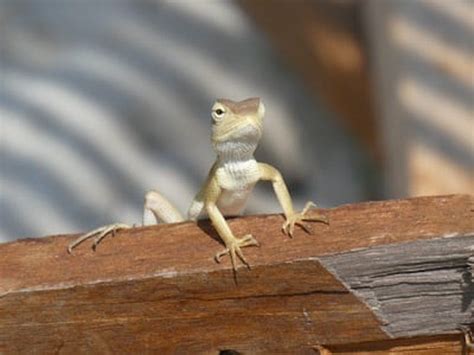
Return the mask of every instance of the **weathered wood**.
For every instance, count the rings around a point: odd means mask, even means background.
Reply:
[[[467,256],[474,254],[468,247],[474,244],[474,198],[456,195],[356,204],[327,210],[331,225],[314,224],[312,236],[299,229],[292,240],[279,231],[284,218],[279,215],[250,216],[231,220],[230,226],[238,236],[251,232],[261,243],[261,247],[244,249],[253,270],[239,268],[235,281],[228,259],[217,265],[211,257],[223,247],[214,239],[216,235],[208,221],[140,228],[122,232],[116,237],[105,239],[94,254],[88,245],[81,245],[72,256],[66,253],[66,246],[76,236],[60,236],[24,240],[0,245],[0,352],[29,351],[47,352],[134,351],[195,352],[214,352],[227,349],[253,353],[273,351],[294,352],[320,345],[331,346],[374,341],[380,342],[409,333],[404,327],[404,300],[408,299],[424,304],[426,295],[418,297],[416,293],[430,294],[432,280],[442,292],[435,294],[440,303],[465,305],[471,310],[472,289],[463,271],[469,271]],[[457,309],[444,309],[443,318],[453,317],[451,321],[438,322],[438,315],[431,310],[437,304],[429,301],[426,308],[410,305],[413,316],[437,325],[420,331],[412,321],[407,323],[416,334],[455,333],[460,323],[472,322],[472,316]],[[440,282],[440,276],[449,274],[447,281]],[[374,301],[384,305],[374,310]],[[411,287],[399,287],[405,283]],[[393,289],[393,300],[389,294]]]
[[[461,325],[467,325],[474,322],[474,285],[467,260],[474,252],[474,233],[468,236],[443,238],[426,241],[419,241],[379,246],[373,248],[335,255],[322,257],[320,262],[361,298],[378,316],[384,323],[382,328],[393,337],[448,333]]]

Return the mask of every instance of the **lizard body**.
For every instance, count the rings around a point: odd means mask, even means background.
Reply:
[[[255,184],[260,180],[271,181],[276,195],[285,215],[286,219],[282,227],[283,232],[292,237],[296,223],[304,228],[303,221],[316,221],[328,223],[327,218],[321,215],[309,218],[305,217],[307,210],[315,204],[308,202],[302,212],[294,212],[291,197],[280,173],[277,169],[267,164],[257,162],[253,156],[262,135],[265,107],[259,98],[251,98],[238,102],[226,99],[218,99],[212,107],[212,143],[217,157],[205,181],[193,200],[188,210],[187,219],[194,221],[206,215],[210,218],[214,227],[225,244],[225,249],[215,255],[218,262],[222,256],[229,254],[235,270],[237,256],[248,266],[247,262],[242,252],[241,248],[248,246],[258,245],[257,240],[249,234],[239,238],[233,234],[224,217],[239,215],[243,210]],[[161,222],[174,223],[186,220],[173,205],[157,191],[152,190],[147,193],[145,197],[143,220],[143,225],[149,225]],[[69,252],[84,240],[95,237],[93,248],[107,235],[121,229],[132,228],[124,224],[114,224],[101,227],[82,236],[68,246]]]

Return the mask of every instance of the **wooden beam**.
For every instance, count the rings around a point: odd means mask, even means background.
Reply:
[[[336,354],[340,355],[344,354],[359,355],[370,353],[372,355],[402,354],[431,355],[435,354],[450,355],[470,354],[470,350],[465,342],[461,334],[408,338],[396,339],[387,341],[352,344],[346,344],[338,346],[324,347],[319,347],[320,354],[325,355]]]
[[[94,253],[88,245],[81,245],[72,256],[66,253],[66,245],[77,236],[65,235],[34,239],[26,239],[0,245],[0,352],[95,352],[118,351],[201,352],[214,353],[225,350],[254,353],[276,351],[292,353],[322,346],[329,348],[362,343],[383,343],[395,338],[459,333],[458,327],[473,324],[472,303],[474,291],[468,258],[474,254],[474,197],[465,195],[454,195],[347,205],[323,211],[330,217],[330,226],[314,223],[312,236],[299,229],[292,240],[281,234],[280,228],[284,218],[280,215],[249,216],[230,220],[230,226],[237,236],[252,232],[261,244],[261,248],[248,248],[244,250],[253,270],[240,267],[235,279],[228,259],[217,265],[212,256],[222,248],[208,221],[139,228],[122,232],[116,238],[106,238]]]

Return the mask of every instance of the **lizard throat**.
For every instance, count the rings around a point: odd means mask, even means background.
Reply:
[[[253,154],[257,147],[257,142],[253,142],[242,140],[230,140],[223,142],[215,143],[214,147],[220,162],[225,163],[225,162],[242,161],[253,159]]]

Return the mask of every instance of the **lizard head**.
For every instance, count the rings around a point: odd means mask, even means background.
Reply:
[[[263,119],[265,108],[260,98],[251,98],[238,102],[226,99],[218,99],[214,104],[212,108],[212,142],[215,150],[218,154],[222,154],[226,151],[232,150],[238,153],[240,151],[253,153],[262,135]]]

